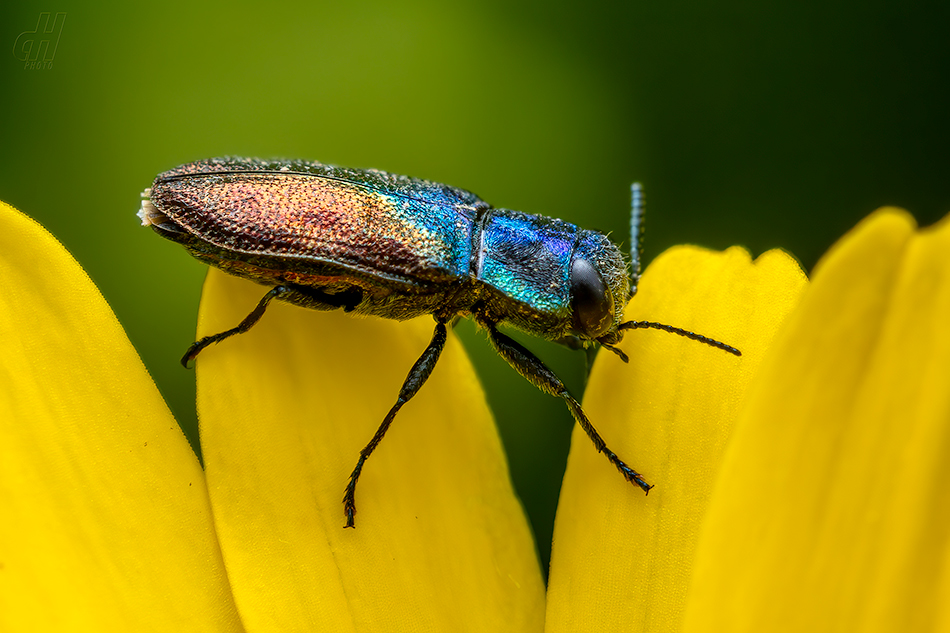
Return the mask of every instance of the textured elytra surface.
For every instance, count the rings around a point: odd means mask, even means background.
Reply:
[[[467,274],[471,255],[471,230],[477,204],[488,207],[469,192],[383,173],[341,169],[314,163],[211,160],[190,164],[160,175],[151,188],[151,202],[183,229],[208,243],[238,253],[307,259],[348,265],[424,282]]]

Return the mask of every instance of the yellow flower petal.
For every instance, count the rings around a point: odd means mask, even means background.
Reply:
[[[275,302],[254,329],[206,349],[198,359],[200,431],[215,518],[238,608],[249,630],[414,630],[533,631],[543,627],[543,585],[527,523],[513,492],[499,439],[479,385],[459,343],[451,336],[435,371],[416,397],[403,407],[382,443],[366,464],[357,489],[356,529],[344,529],[342,493],[359,454],[394,403],[404,378],[431,338],[434,322],[430,317],[402,323],[299,308]],[[265,288],[211,270],[206,283],[199,322],[202,335],[221,331],[236,325],[262,297]]]
[[[720,461],[746,388],[778,328],[795,305],[807,281],[797,264],[786,254],[772,250],[751,263],[748,253],[736,247],[718,254],[695,247],[676,247],[663,254],[645,271],[638,294],[627,308],[626,319],[657,321],[686,328],[738,347],[743,353],[741,358],[678,336],[651,330],[627,332],[623,347],[631,358],[628,366],[609,353],[600,353],[583,403],[591,419],[613,450],[656,486],[646,497],[619,474],[576,427],[556,519],[547,611],[547,631],[671,631],[680,629],[700,524]]]
[[[133,631],[144,630],[240,630],[213,530],[203,473],[185,439],[105,301],[77,263],[49,233],[8,205],[0,203],[0,339],[3,343],[0,376],[0,631],[46,630]]]
[[[882,209],[841,240],[818,265],[813,284],[765,362],[735,431],[710,508],[697,556],[696,575],[685,629],[724,631],[930,631],[950,623],[950,365],[950,220],[915,234],[913,220],[903,211]]]

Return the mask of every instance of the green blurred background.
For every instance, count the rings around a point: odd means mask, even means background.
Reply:
[[[184,429],[195,437],[193,373],[179,367],[178,356],[192,341],[204,267],[137,224],[139,194],[157,173],[188,161],[225,154],[305,158],[354,167],[374,167],[465,187],[495,205],[559,217],[626,237],[629,182],[644,182],[649,206],[645,261],[675,243],[693,242],[717,249],[742,243],[755,254],[776,246],[793,252],[808,270],[835,239],[877,206],[904,205],[925,225],[950,211],[950,126],[948,112],[950,5],[894,2],[671,3],[360,2],[204,3],[171,1],[138,5],[29,0],[0,6],[0,197],[41,221],[78,258],[113,307]],[[477,365],[508,450],[513,480],[532,521],[545,567],[572,422],[558,402],[537,392],[504,364],[468,322],[458,328]],[[584,357],[538,341],[527,341],[578,393],[583,389]],[[50,35],[20,35],[36,28],[41,12],[67,14]],[[57,38],[59,45],[30,51],[39,64],[24,60],[23,41]]]

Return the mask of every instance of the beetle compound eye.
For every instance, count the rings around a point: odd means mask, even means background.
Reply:
[[[579,332],[592,339],[597,338],[608,330],[613,321],[613,302],[609,295],[609,290],[598,272],[588,260],[581,258],[575,258],[572,264],[571,271],[571,287],[573,318],[574,327]]]

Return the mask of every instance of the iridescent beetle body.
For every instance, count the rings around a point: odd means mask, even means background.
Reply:
[[[446,340],[446,324],[459,316],[471,316],[488,331],[493,346],[520,374],[544,391],[562,398],[594,443],[627,479],[647,492],[651,487],[608,448],[559,379],[533,354],[496,328],[503,322],[536,336],[581,347],[599,343],[627,359],[615,346],[627,328],[652,327],[687,336],[737,354],[733,348],[677,328],[646,322],[622,322],[623,308],[635,291],[639,273],[638,252],[634,249],[635,271],[631,281],[622,253],[605,235],[559,220],[502,209],[496,209],[469,192],[449,186],[373,170],[346,169],[313,162],[226,158],[191,163],[159,175],[144,195],[140,218],[162,236],[183,245],[193,256],[224,271],[272,287],[252,313],[236,328],[196,341],[182,359],[185,364],[207,346],[253,327],[273,298],[318,310],[338,309],[400,320],[431,313],[437,322],[433,339],[409,374],[396,403],[362,453],[346,488],[344,502],[347,528],[354,526],[356,482],[365,462],[381,440],[399,409],[418,391],[433,369]],[[634,238],[639,232],[639,217],[635,217]]]
[[[285,284],[296,287],[281,299],[312,308],[340,307],[321,300],[333,294],[351,311],[400,320],[440,312],[466,315],[480,301],[496,322],[506,322],[533,335],[556,340],[572,334],[570,283],[572,255],[587,257],[611,280],[613,325],[617,325],[629,292],[629,279],[621,252],[603,235],[559,220],[494,208],[465,190],[376,171],[347,169],[307,162],[213,159],[183,166],[160,175],[149,192],[150,223],[158,233],[185,246],[194,256],[225,271],[270,286]],[[319,288],[322,293],[316,302],[305,289]]]

